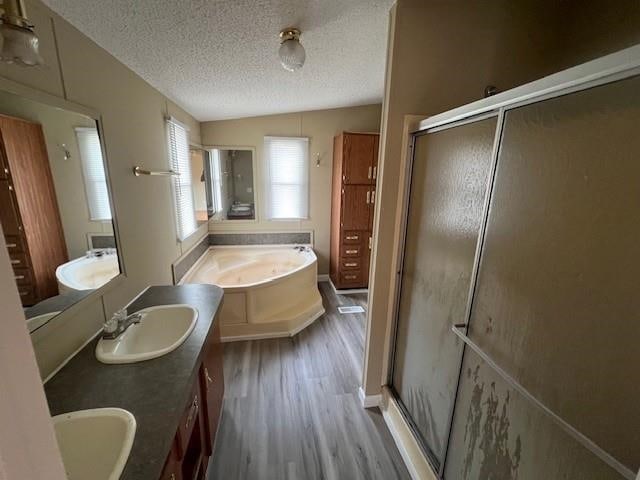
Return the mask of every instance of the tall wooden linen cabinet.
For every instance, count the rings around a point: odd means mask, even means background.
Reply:
[[[379,133],[363,133],[343,132],[334,138],[330,251],[330,279],[337,289],[367,288],[368,284],[370,253],[376,190]]]

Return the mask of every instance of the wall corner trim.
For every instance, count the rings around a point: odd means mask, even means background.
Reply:
[[[382,400],[382,394],[370,395],[366,395],[362,387],[359,387],[358,394],[363,408],[369,408],[380,407]]]

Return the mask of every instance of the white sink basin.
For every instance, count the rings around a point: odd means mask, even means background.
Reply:
[[[55,416],[52,421],[68,479],[73,480],[115,480],[119,479],[130,453],[136,430],[136,422],[134,416],[128,411],[117,408],[100,408],[72,412]]]
[[[101,338],[96,347],[96,356],[99,361],[110,364],[131,363],[157,358],[174,350],[180,346],[192,332],[198,317],[198,311],[189,305],[176,304],[151,307],[138,311],[142,316],[140,323],[132,325],[116,339],[110,340]]]

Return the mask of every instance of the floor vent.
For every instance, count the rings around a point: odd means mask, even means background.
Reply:
[[[338,310],[340,314],[346,314],[363,313],[365,312],[364,308],[360,306],[345,306],[343,307],[338,307]]]

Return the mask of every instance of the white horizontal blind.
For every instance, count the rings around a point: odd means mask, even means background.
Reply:
[[[193,191],[191,180],[191,171],[188,138],[188,132],[182,125],[170,118],[167,122],[167,134],[169,158],[169,164],[171,169],[180,175],[172,177],[173,181],[174,204],[175,210],[177,234],[179,240],[183,240],[196,230],[197,226],[195,214]]]
[[[77,127],[75,131],[79,149],[86,194],[90,218],[93,221],[110,221],[112,218],[104,165],[99,136],[96,128],[82,127]]]
[[[267,168],[267,218],[281,220],[292,219],[306,219],[309,215],[309,139],[305,137],[270,137],[264,137],[264,149]]]

